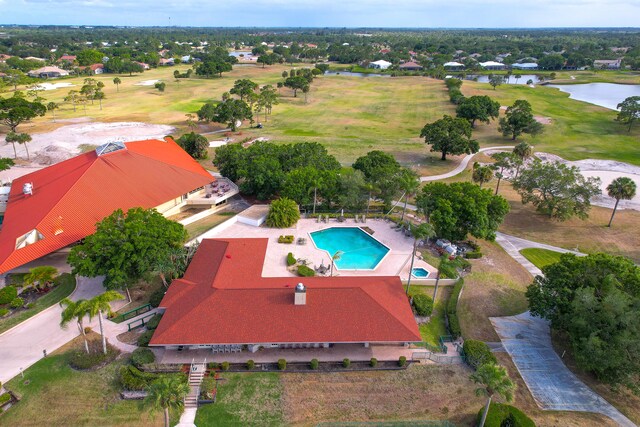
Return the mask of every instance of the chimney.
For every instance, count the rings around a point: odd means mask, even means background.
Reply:
[[[298,283],[296,286],[295,291],[295,295],[294,304],[297,305],[306,305],[306,288],[302,283]]]

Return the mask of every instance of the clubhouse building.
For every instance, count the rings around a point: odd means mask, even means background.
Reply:
[[[380,345],[406,346],[410,343],[422,341],[413,313],[399,277],[393,276],[289,277],[261,277],[268,240],[264,238],[239,238],[235,239],[204,239],[196,253],[183,278],[173,281],[159,306],[164,314],[150,342],[151,347],[169,350],[206,350],[214,353],[247,351],[255,352],[261,349],[316,348],[329,348],[337,344]]]
[[[10,186],[0,187],[0,214],[2,218],[2,226],[0,230],[0,275],[75,243],[95,232],[96,224],[117,209],[127,210],[133,207],[155,208],[166,216],[177,214],[189,203],[189,199],[199,196],[215,178],[170,138],[129,142],[111,142],[100,146],[96,149],[13,180]]]

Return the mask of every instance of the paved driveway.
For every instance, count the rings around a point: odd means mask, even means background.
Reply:
[[[549,325],[547,321],[532,316],[527,312],[516,316],[494,318],[490,319],[506,350],[509,354],[538,405],[544,410],[576,411],[601,413],[611,418],[621,426],[632,427],[636,425],[578,379],[572,372],[568,370],[554,350],[551,343]]]

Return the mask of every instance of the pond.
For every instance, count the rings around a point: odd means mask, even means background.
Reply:
[[[617,110],[617,104],[621,102],[628,97],[635,96],[640,96],[640,85],[632,85],[609,83],[590,83],[586,84],[564,85],[547,85],[553,87],[570,94],[570,98],[590,103],[613,110]]]
[[[507,76],[503,75],[505,85],[506,84],[513,84],[526,85],[528,80],[533,80],[534,84],[540,81],[537,75],[525,74],[520,74],[517,80],[514,73],[509,79],[507,83]],[[465,80],[474,80],[474,82],[477,77],[477,81],[481,83],[489,83],[489,75],[466,75]]]
[[[387,74],[371,73],[363,73],[344,71],[327,71],[323,74],[328,75],[340,75],[344,76],[361,77],[389,77],[391,76]]]
[[[247,57],[251,57],[252,55],[251,51],[230,51],[229,54],[229,56],[239,57],[242,56]]]

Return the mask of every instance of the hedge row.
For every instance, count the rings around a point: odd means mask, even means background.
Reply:
[[[489,363],[497,364],[497,359],[491,351],[487,344],[481,341],[468,339],[464,341],[463,348],[467,363],[473,368],[476,369],[482,365]]]
[[[423,293],[419,293],[412,296],[412,303],[414,308],[416,312],[419,316],[430,316],[432,313],[434,304],[433,299],[429,296]]]
[[[454,286],[452,294],[448,302],[447,307],[447,315],[449,327],[449,330],[452,336],[457,337],[461,336],[461,331],[457,314],[457,305],[458,299],[464,283],[464,280],[461,278]]]
[[[484,427],[500,427],[504,426],[523,427],[536,427],[535,423],[525,414],[520,410],[510,405],[492,402],[490,405]],[[484,407],[478,412],[477,423],[479,424],[484,411]]]
[[[455,104],[460,104],[465,98],[460,89],[462,84],[462,80],[455,78],[445,79],[445,84],[448,89],[451,102]]]
[[[305,265],[302,265],[298,266],[297,271],[298,275],[304,277],[311,277],[315,276],[315,271]]]

